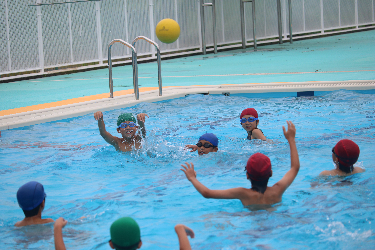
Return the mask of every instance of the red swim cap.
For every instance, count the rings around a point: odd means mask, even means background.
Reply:
[[[358,159],[360,152],[358,145],[354,142],[348,139],[344,139],[340,141],[335,145],[334,149],[334,153],[335,153],[337,157],[339,162],[344,166],[349,167],[356,163]]]
[[[268,179],[271,175],[271,163],[269,157],[261,153],[255,153],[249,158],[247,162],[246,169],[251,179],[256,181],[260,181]]]
[[[258,118],[258,114],[256,110],[253,108],[249,108],[244,110],[243,110],[240,116],[240,118],[241,118],[246,115],[251,115],[255,117],[256,118]]]

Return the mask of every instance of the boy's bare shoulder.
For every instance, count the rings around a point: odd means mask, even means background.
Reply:
[[[55,221],[51,218],[46,218],[48,219],[40,219],[29,221],[27,221],[23,220],[16,223],[15,224],[14,226],[16,227],[20,227],[32,225],[45,224],[50,223]]]
[[[358,167],[354,167],[353,175],[355,173],[360,173],[365,172],[365,169]]]
[[[276,188],[271,187],[267,187],[266,191],[263,194],[254,190],[250,189],[245,189],[245,188],[241,191],[244,193],[244,197],[241,200],[244,206],[253,205],[271,204],[279,202],[281,199],[281,192],[277,192]]]
[[[322,171],[319,175],[324,176],[333,175],[334,174],[333,171],[335,170],[326,170]]]
[[[359,167],[354,167],[353,171],[351,173],[347,173],[340,171],[336,170],[338,169],[330,170],[321,171],[320,176],[346,176],[353,175],[353,174],[365,172],[365,169],[363,169]]]

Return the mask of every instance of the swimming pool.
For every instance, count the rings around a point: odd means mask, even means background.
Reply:
[[[93,115],[84,116],[4,131],[1,135],[1,149],[0,189],[1,195],[0,236],[2,249],[53,249],[53,226],[47,225],[16,229],[13,224],[24,217],[16,202],[16,190],[23,184],[31,180],[40,181],[44,186],[47,194],[46,207],[42,217],[56,219],[61,216],[70,221],[63,231],[67,249],[108,249],[109,227],[114,220],[123,216],[131,216],[140,224],[143,243],[142,249],[177,249],[178,241],[173,228],[176,223],[185,224],[195,230],[196,238],[190,240],[193,249],[367,249],[374,247],[375,240],[373,224],[375,180],[372,165],[375,160],[373,152],[375,111],[375,91],[349,91],[341,90],[332,92],[316,92],[314,97],[289,97],[284,94],[260,97],[256,94],[238,95],[195,95],[154,103],[142,103],[129,108],[104,112],[104,118],[108,132],[115,134],[115,121],[121,112],[146,113],[151,117],[146,121],[147,139],[142,150],[129,153],[118,153],[101,138]],[[289,146],[283,137],[281,127],[287,119],[293,121],[297,129],[297,144],[301,165],[300,171],[295,181],[284,194],[282,202],[266,209],[246,208],[238,200],[205,200],[186,179],[180,170],[180,164],[186,161],[195,163],[199,181],[213,189],[224,189],[234,187],[251,187],[243,170],[249,156],[258,151],[270,156],[273,168],[273,176],[270,180],[270,186],[278,181],[290,167]],[[346,138],[352,139],[359,145],[361,152],[358,165],[366,169],[365,173],[345,178],[318,178],[320,171],[333,168],[330,149],[340,140]],[[246,107],[255,107],[260,115],[260,127],[271,142],[248,141],[238,121],[239,113]],[[219,137],[219,153],[202,156],[183,150],[183,145],[196,143],[199,136],[206,132],[213,132]]]

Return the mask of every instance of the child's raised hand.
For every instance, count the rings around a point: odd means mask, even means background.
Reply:
[[[183,229],[186,233],[186,235],[191,237],[192,238],[196,237],[195,236],[194,231],[190,228],[182,224],[177,224],[175,227],[176,232],[181,229]]]
[[[195,172],[193,163],[191,163],[190,164],[186,162],[186,166],[182,164],[180,165],[184,168],[179,170],[182,170],[184,172],[188,180],[191,181],[191,179],[196,178],[196,172]],[[191,166],[189,165],[191,164]]]
[[[284,126],[282,126],[284,135],[287,140],[294,139],[296,134],[296,129],[294,125],[291,121],[287,121],[288,126],[288,130],[286,131]]]
[[[148,115],[144,113],[141,113],[137,115],[137,120],[143,122],[145,122],[145,118],[147,115],[148,119],[150,117]]]
[[[103,119],[103,113],[100,111],[98,111],[94,113],[94,116],[95,120]]]
[[[54,225],[55,228],[63,228],[68,222],[68,221],[61,217],[57,219]]]
[[[194,145],[186,145],[185,148],[187,149],[191,149],[190,153],[191,152],[195,152],[194,151],[198,150],[198,146]]]
[[[192,238],[196,237],[195,236],[194,231],[190,228],[184,225],[183,224],[186,234]]]

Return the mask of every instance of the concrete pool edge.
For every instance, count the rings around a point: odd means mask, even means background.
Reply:
[[[366,90],[375,89],[375,80],[353,80],[349,81],[338,81],[298,82],[272,83],[251,84],[215,85],[168,87],[163,88],[163,95],[158,97],[158,89],[152,90],[147,89],[140,93],[140,100],[135,100],[134,94],[119,95],[112,98],[103,98],[59,106],[24,112],[0,116],[0,130],[5,130],[42,123],[85,115],[99,110],[106,111],[133,106],[143,102],[154,102],[183,97],[190,94],[219,94],[260,93],[291,92],[320,91],[331,91],[343,89],[350,90]]]

